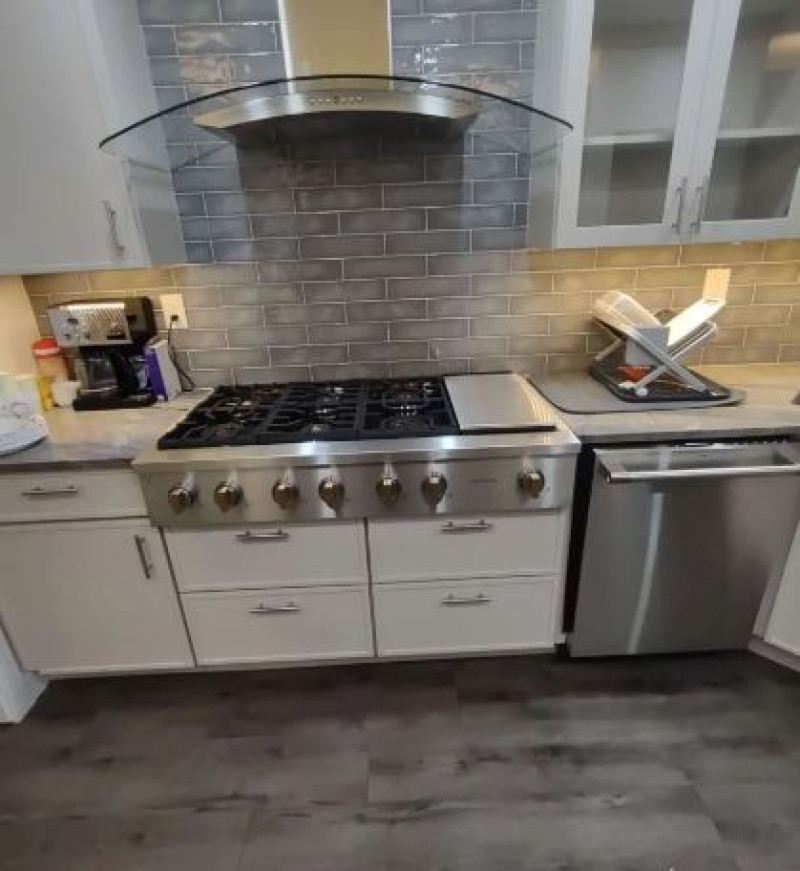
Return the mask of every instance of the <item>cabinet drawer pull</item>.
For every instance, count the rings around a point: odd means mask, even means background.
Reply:
[[[74,485],[68,485],[63,487],[51,488],[46,488],[38,486],[32,488],[28,490],[22,491],[21,496],[28,498],[51,498],[75,496],[79,494],[80,488]]]
[[[289,533],[281,529],[269,532],[255,533],[248,531],[236,535],[236,540],[242,543],[255,543],[267,541],[281,541],[289,538]]]
[[[476,522],[456,523],[451,521],[442,525],[441,532],[447,534],[452,534],[476,532],[485,532],[490,530],[494,527],[492,523],[484,520],[480,520]]]
[[[272,606],[261,604],[253,608],[249,609],[249,614],[258,616],[296,613],[300,611],[302,607],[292,602],[290,602],[285,605],[277,606]]]
[[[137,551],[145,578],[149,580],[152,579],[154,567],[150,556],[148,543],[145,537],[141,535],[135,535],[134,540]]]
[[[441,601],[442,606],[458,606],[481,605],[490,604],[493,600],[485,594],[481,593],[473,597],[463,597],[450,594]]]

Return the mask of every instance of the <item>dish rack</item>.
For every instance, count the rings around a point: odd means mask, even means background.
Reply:
[[[666,322],[661,321],[633,298],[619,291],[611,291],[598,298],[593,306],[593,316],[612,337],[612,343],[597,354],[590,368],[590,373],[621,399],[633,402],[720,400],[730,397],[730,391],[715,382],[691,370],[681,362],[684,357],[708,344],[719,330],[711,319],[725,306],[725,299],[706,295]]]

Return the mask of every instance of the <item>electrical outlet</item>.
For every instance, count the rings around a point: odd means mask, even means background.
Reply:
[[[188,325],[184,301],[181,293],[161,295],[161,305],[167,327],[172,323],[173,329],[187,329]]]

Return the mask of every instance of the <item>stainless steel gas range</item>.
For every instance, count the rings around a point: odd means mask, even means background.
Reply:
[[[493,512],[534,512],[565,508],[571,502],[578,442],[520,375],[488,374],[412,380],[396,379],[219,388],[134,464],[142,482],[151,520],[156,526],[190,528],[311,520],[451,515]]]

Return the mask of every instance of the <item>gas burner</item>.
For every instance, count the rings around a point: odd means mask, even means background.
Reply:
[[[435,392],[433,384],[429,382],[409,381],[389,386],[384,394],[382,399],[384,407],[391,412],[404,416],[415,416],[429,404],[430,398]]]
[[[416,415],[412,416],[401,416],[388,418],[381,422],[381,429],[387,432],[397,434],[424,434],[435,428],[429,418]]]
[[[181,423],[158,442],[161,449],[298,442],[310,439],[350,440],[407,436],[458,434],[459,428],[442,378],[431,379],[371,380],[313,383],[315,382],[219,388]]]

